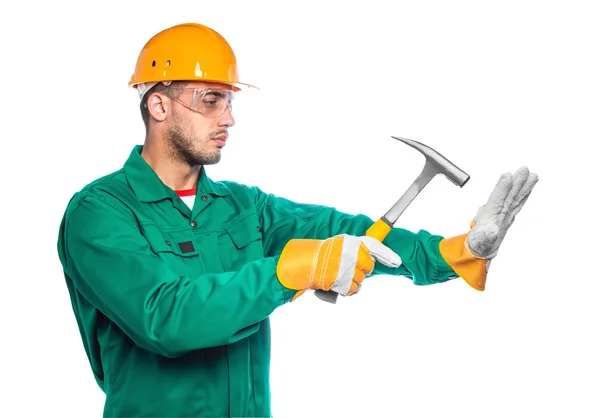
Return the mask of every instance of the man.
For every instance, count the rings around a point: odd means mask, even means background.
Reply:
[[[75,194],[68,205],[58,233],[58,251],[82,339],[95,379],[107,396],[103,416],[170,417],[270,416],[270,339],[269,316],[276,308],[294,301],[307,290],[331,290],[343,296],[354,295],[369,274],[387,274],[407,277],[418,285],[442,283],[460,276],[479,291],[484,289],[488,264],[538,179],[525,168],[503,175],[466,234],[446,239],[422,230],[416,233],[394,227],[382,244],[364,234],[374,221],[363,215],[349,215],[324,206],[298,203],[263,192],[256,186],[211,181],[204,168],[219,161],[233,121],[231,99],[245,85],[239,82],[235,55],[223,37],[208,27],[185,23],[162,31],[149,40],[139,56],[130,85],[138,89],[146,136],[144,143],[134,148],[122,169],[94,181]]]

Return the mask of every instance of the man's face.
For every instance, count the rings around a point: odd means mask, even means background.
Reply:
[[[185,87],[181,96],[176,100],[171,100],[172,106],[171,116],[165,137],[171,157],[186,163],[191,166],[215,164],[219,162],[221,157],[221,150],[225,145],[228,138],[227,129],[234,125],[235,121],[231,113],[231,108],[226,106],[230,99],[231,87],[218,83],[196,82],[189,82]],[[196,111],[190,109],[189,105],[194,105]],[[223,107],[226,107],[221,115]]]

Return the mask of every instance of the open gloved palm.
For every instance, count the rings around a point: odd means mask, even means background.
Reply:
[[[513,223],[517,214],[519,213],[539,179],[538,175],[530,172],[527,167],[521,167],[513,174],[508,172],[501,175],[486,204],[479,209],[473,221],[474,225],[468,235],[467,242],[468,248],[475,256],[489,260],[495,258],[509,228]]]
[[[487,278],[487,274],[491,260],[497,256],[499,248],[515,218],[527,200],[539,179],[537,174],[529,172],[528,168],[524,166],[512,173],[505,173],[501,175],[486,204],[480,207],[475,217],[472,221],[470,231],[464,234],[440,240],[440,253],[449,266],[472,287],[477,290],[484,291]]]

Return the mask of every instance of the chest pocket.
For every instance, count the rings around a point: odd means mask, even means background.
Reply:
[[[170,269],[176,274],[182,276],[194,276],[205,271],[205,267],[202,259],[199,255],[199,246],[194,238],[194,234],[189,227],[185,227],[177,229],[162,230],[154,224],[141,225],[142,232],[146,238],[153,252],[167,263]]]
[[[194,240],[194,235],[189,227],[176,230],[172,230],[164,231],[160,229],[155,225],[146,225],[142,227],[143,233],[153,251],[159,255],[165,255],[162,253],[172,254],[181,257],[193,257],[198,255],[198,250],[197,245]]]
[[[223,232],[220,233],[218,241],[220,258],[224,268],[227,271],[239,269],[244,264],[264,257],[264,252],[262,238],[262,231],[259,226],[257,215],[252,213],[225,227]]]

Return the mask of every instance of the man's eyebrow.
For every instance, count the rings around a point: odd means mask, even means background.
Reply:
[[[214,91],[210,90],[205,93],[206,95],[211,94],[220,97],[225,97],[225,94],[219,91]]]

